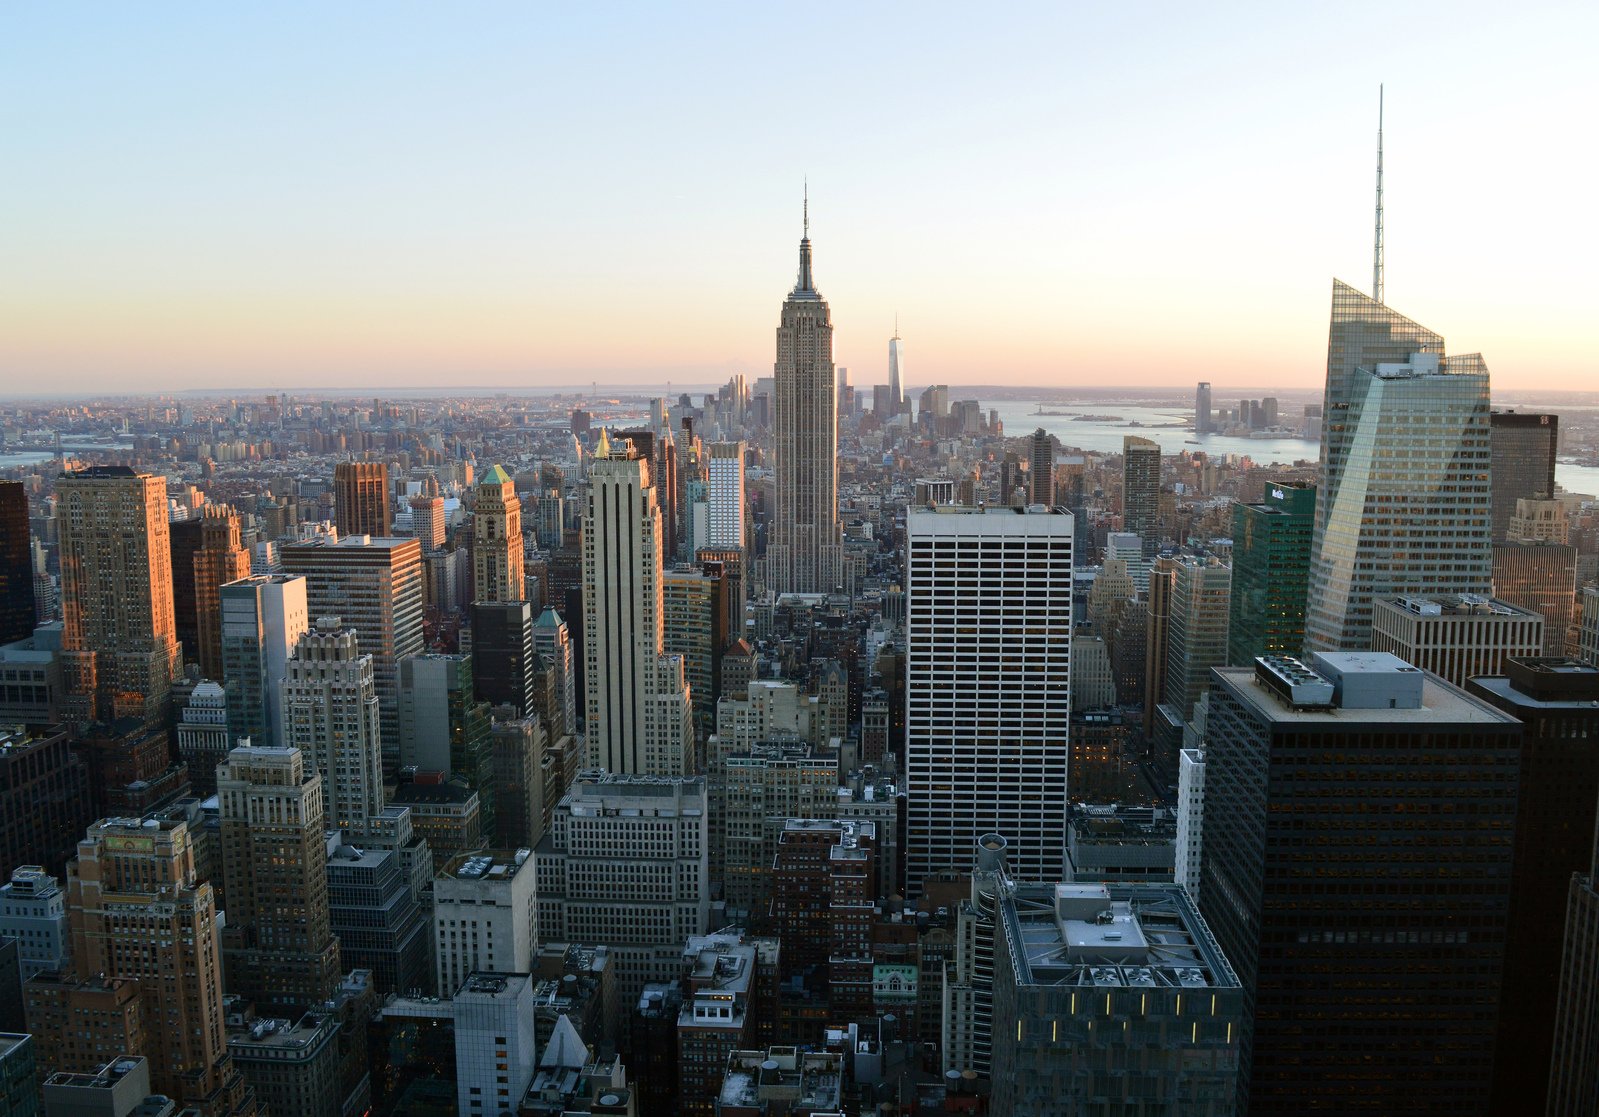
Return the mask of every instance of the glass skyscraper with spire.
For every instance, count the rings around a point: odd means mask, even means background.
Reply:
[[[1306,617],[1306,646],[1318,650],[1362,650],[1369,647],[1373,596],[1414,593],[1491,593],[1489,375],[1480,354],[1445,358],[1443,338],[1335,279],[1330,330],[1321,460]]]

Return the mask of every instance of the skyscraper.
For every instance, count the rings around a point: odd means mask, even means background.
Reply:
[[[1477,595],[1408,595],[1392,598],[1373,598],[1370,643],[1372,651],[1391,653],[1411,665],[1430,672],[1462,688],[1472,676],[1501,674],[1506,656],[1538,656],[1543,648],[1544,619],[1537,614],[1494,598]]]
[[[1314,528],[1315,486],[1306,484],[1267,484],[1261,503],[1233,505],[1232,577],[1227,664],[1246,665],[1262,654],[1299,654],[1304,644],[1304,622],[1310,553]]]
[[[1055,456],[1052,438],[1041,428],[1037,428],[1031,436],[1029,470],[1030,487],[1028,503],[1051,508],[1055,505]]]
[[[648,462],[625,440],[614,446],[603,430],[589,474],[588,505],[584,533],[583,599],[586,728],[590,763],[617,774],[683,774],[693,766],[692,713],[681,659],[664,653],[661,522]]]
[[[1307,648],[1358,649],[1368,648],[1374,595],[1491,592],[1488,371],[1479,355],[1445,359],[1443,339],[1335,280],[1329,345],[1322,455],[1306,621]]]
[[[228,732],[231,738],[247,736],[260,745],[282,745],[281,686],[287,672],[287,663],[302,635],[310,629],[306,578],[298,575],[263,574],[246,577],[220,587],[221,637],[227,705]]]
[[[206,505],[201,521],[201,545],[194,555],[194,585],[198,646],[191,658],[199,663],[203,676],[221,682],[225,675],[225,664],[222,650],[220,590],[221,586],[251,574],[251,553],[242,546],[239,515],[226,505]]]
[[[313,618],[336,617],[358,634],[361,650],[372,656],[382,718],[383,755],[386,774],[398,767],[398,661],[423,651],[423,569],[420,544],[416,539],[382,538],[357,535],[334,542],[322,539],[284,545],[281,551],[284,572],[306,576],[310,614]]]
[[[1217,668],[1209,695],[1200,898],[1203,914],[1244,986],[1249,1013],[1242,1032],[1240,1109],[1255,1117],[1364,1109],[1388,1113],[1487,1114],[1511,881],[1512,841],[1521,728],[1516,719],[1382,652],[1314,654],[1311,667],[1288,658],[1257,660],[1255,668]]]
[[[216,772],[228,914],[222,940],[229,990],[264,1003],[302,1008],[317,1005],[331,996],[340,978],[340,945],[330,931],[323,821],[323,780],[314,767],[307,770],[299,749],[244,745],[233,749]]]
[[[1550,541],[1512,541],[1493,544],[1493,577],[1496,596],[1512,605],[1535,612],[1544,617],[1542,656],[1561,657],[1568,653],[1568,644],[1575,645],[1574,611],[1577,593],[1577,547]]]
[[[222,685],[209,680],[203,680],[194,685],[176,727],[178,755],[188,766],[188,777],[191,793],[202,800],[216,793],[216,769],[226,758],[233,744],[228,725],[227,698]]]
[[[1194,705],[1210,685],[1210,669],[1226,664],[1227,656],[1231,577],[1231,568],[1217,558],[1180,555],[1175,561],[1167,636],[1167,651],[1163,703],[1175,709],[1185,723],[1192,715]],[[1175,775],[1177,756],[1168,758]]]
[[[1563,658],[1506,659],[1503,673],[1469,679],[1467,691],[1520,720],[1524,727],[1520,761],[1511,902],[1494,1071],[1492,1113],[1545,1113],[1561,974],[1561,950],[1565,932],[1568,896],[1577,894],[1572,875],[1586,872],[1593,864],[1596,805],[1599,801],[1599,669]]]
[[[1195,399],[1195,430],[1197,434],[1209,433],[1213,430],[1212,421],[1212,399],[1210,382],[1198,382]]]
[[[425,554],[441,549],[446,539],[447,523],[444,502],[440,492],[436,475],[429,473],[422,479],[420,492],[409,499],[409,505],[412,511],[412,533],[419,541]]]
[[[401,662],[401,722],[400,764],[456,776],[480,795],[480,825],[485,834],[494,831],[493,755],[489,704],[475,698],[471,655],[430,653],[407,658]]]
[[[151,722],[165,717],[172,681],[179,671],[180,649],[175,635],[165,483],[165,478],[122,466],[101,466],[62,475],[57,482],[66,686],[75,717],[111,720],[131,715]]]
[[[1497,542],[1506,539],[1510,520],[1515,513],[1517,499],[1548,498],[1554,496],[1556,456],[1558,445],[1559,416],[1552,414],[1493,412],[1490,420],[1492,465],[1492,539]]]
[[[744,458],[746,446],[743,441],[711,444],[707,470],[708,528],[707,541],[699,546],[719,549],[742,548],[745,544],[744,533],[745,479]]]
[[[519,717],[531,717],[535,698],[535,677],[540,670],[539,657],[534,641],[534,614],[532,606],[526,601],[475,603],[472,608],[472,676],[476,696],[494,706],[509,705],[515,708]]]
[[[635,1005],[645,983],[675,980],[684,938],[704,933],[711,915],[705,780],[701,777],[656,778],[585,771],[576,779],[555,810],[551,828],[536,847],[538,936],[544,941],[602,944],[611,949],[618,1003]]]
[[[1584,871],[1570,876],[1564,924],[1564,945],[1558,982],[1557,1005],[1554,1019],[1547,1114],[1551,1117],[1585,1117],[1599,1111],[1599,840],[1597,836],[1590,860]]]
[[[1144,670],[1142,679],[1144,695],[1143,728],[1146,736],[1153,737],[1158,719],[1158,707],[1165,702],[1165,681],[1167,677],[1169,646],[1168,637],[1171,615],[1171,603],[1175,577],[1176,557],[1167,555],[1157,558],[1148,576],[1147,605],[1145,612]]]
[[[1157,442],[1138,436],[1127,435],[1123,441],[1123,530],[1141,536],[1144,556],[1151,556],[1158,552],[1160,539],[1160,521],[1161,448]]]
[[[79,844],[75,870],[69,875],[67,903],[74,973],[81,982],[132,980],[143,1007],[145,1051],[151,1065],[153,1087],[210,1117],[255,1113],[254,1101],[228,1054],[224,1035],[223,977],[213,885],[197,877],[193,837],[186,822],[160,818],[145,819],[111,818],[94,823]]]
[[[534,645],[541,660],[555,670],[557,681],[557,699],[562,712],[561,727],[554,724],[555,718],[551,718],[554,735],[578,733],[579,696],[574,667],[574,658],[570,633],[560,614],[552,607],[547,607],[535,621],[533,635]]]
[[[783,305],[777,333],[773,427],[774,504],[767,557],[769,586],[779,592],[830,592],[843,584],[842,550],[837,507],[837,423],[831,323],[828,305],[813,285],[807,206],[805,233],[800,246],[800,267],[797,283]]]
[[[35,610],[27,494],[20,481],[0,481],[0,645],[25,639],[32,634],[35,623]]]
[[[899,334],[896,314],[895,332],[889,343],[889,363],[888,376],[889,410],[886,417],[891,417],[898,414],[904,410],[903,364],[903,344]]]
[[[374,657],[361,651],[355,629],[341,627],[338,617],[324,617],[298,640],[293,658],[286,662],[281,692],[281,744],[300,751],[306,765],[323,776],[324,813],[329,829],[360,832],[384,807],[384,793],[379,702],[375,686]]]
[[[721,657],[729,638],[729,586],[720,563],[706,563],[696,568],[670,570],[663,575],[663,650],[681,658],[702,740],[714,731],[717,700],[720,696]]]
[[[335,523],[341,535],[364,535],[386,537],[392,534],[392,512],[389,498],[387,465],[382,462],[361,462],[348,461],[336,463],[334,477]]]
[[[1066,812],[1071,698],[1070,652],[1073,521],[1070,514],[950,506],[934,511],[911,510],[907,515],[906,644],[906,761],[908,814],[904,844],[909,886],[914,892],[929,874],[964,867],[977,836],[994,831],[1010,839],[1014,871],[1026,879],[1055,880],[1061,875]]]
[[[511,478],[501,466],[495,465],[477,485],[473,516],[474,602],[509,602],[524,600],[524,556],[521,526],[521,505]]]

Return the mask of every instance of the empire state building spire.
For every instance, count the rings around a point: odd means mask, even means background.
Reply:
[[[812,276],[812,252],[808,232],[808,181],[805,186],[803,205],[803,233],[800,245],[800,265],[799,274],[794,293],[799,294],[807,293],[816,294]]]

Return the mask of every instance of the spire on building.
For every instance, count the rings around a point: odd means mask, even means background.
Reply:
[[[1374,250],[1372,298],[1379,305],[1384,304],[1384,227],[1383,194],[1383,86],[1379,84],[1379,124],[1377,150]]]
[[[800,272],[794,293],[811,293],[815,291],[812,275],[812,266],[811,247],[808,234],[808,178],[804,187],[803,212],[803,234],[800,246]]]
[[[598,459],[609,458],[611,450],[606,429],[602,427],[599,440],[596,446],[594,457]]]

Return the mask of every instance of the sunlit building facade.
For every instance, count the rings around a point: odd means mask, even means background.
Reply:
[[[1339,282],[1335,282],[1326,392],[1326,414],[1306,621],[1306,647],[1324,650],[1369,648],[1373,597],[1419,593],[1487,594],[1491,592],[1489,374],[1480,356],[1443,357],[1443,339]]]

